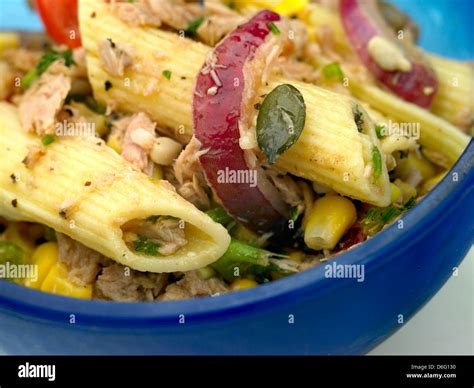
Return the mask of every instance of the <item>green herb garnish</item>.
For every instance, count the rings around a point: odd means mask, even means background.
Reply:
[[[362,219],[361,224],[364,230],[365,234],[369,235],[373,235],[381,230],[384,226],[392,221],[399,216],[404,212],[412,208],[416,203],[414,197],[410,197],[410,198],[404,205],[400,206],[393,206],[382,208],[376,207],[372,208],[367,212],[366,216]]]
[[[189,37],[194,37],[197,35],[197,31],[204,21],[204,17],[200,17],[196,19],[195,19],[190,22],[189,23],[185,31],[185,35]]]
[[[374,175],[376,179],[380,177],[382,172],[382,158],[381,154],[379,150],[375,145],[372,150],[372,160],[374,168]]]
[[[376,124],[375,127],[375,131],[378,139],[381,139],[385,137],[385,135],[381,132],[385,130],[385,126],[383,125]]]
[[[53,135],[45,135],[41,140],[43,145],[46,146],[47,146],[51,144],[55,141],[55,136]]]
[[[21,88],[25,90],[29,88],[35,79],[39,76],[37,71],[35,70],[37,69],[34,69],[25,74],[21,80]]]
[[[298,219],[299,213],[298,215],[298,210],[296,206],[295,206],[290,209],[290,218],[292,221],[296,221]]]
[[[45,72],[50,65],[57,60],[62,59],[64,60],[66,66],[69,67],[76,64],[73,58],[73,54],[72,50],[68,50],[63,52],[59,52],[52,50],[42,56],[37,64],[36,69],[40,75]]]
[[[72,50],[68,50],[63,52],[58,52],[54,50],[50,50],[41,57],[38,62],[35,68],[27,73],[22,79],[21,84],[22,88],[25,89],[29,88],[35,79],[42,75],[49,67],[53,63],[58,60],[63,59],[67,67],[69,67],[76,64],[73,59],[73,54]]]
[[[146,255],[153,256],[155,256],[159,254],[159,249],[161,245],[158,243],[151,241],[147,237],[143,236],[138,236],[138,239],[134,241],[134,250],[137,252],[142,253]]]
[[[162,74],[165,75],[163,76],[169,80],[171,79],[172,73],[170,70],[164,70]]]
[[[293,85],[284,84],[277,87],[266,96],[260,108],[257,120],[257,140],[260,149],[266,157],[269,163],[273,164],[278,157],[292,146],[298,139],[304,127],[306,115],[306,108],[303,96]]]
[[[279,35],[280,33],[280,31],[276,24],[273,22],[269,22],[268,25],[269,28],[274,35]]]
[[[322,70],[324,77],[328,80],[333,80],[342,81],[344,77],[344,74],[338,62],[334,62],[324,66]]]
[[[414,197],[412,197],[414,196],[410,197],[408,201],[404,204],[403,208],[404,210],[408,210],[412,208],[416,203],[416,201]]]

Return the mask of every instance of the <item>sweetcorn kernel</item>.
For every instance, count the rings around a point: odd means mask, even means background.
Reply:
[[[415,187],[408,183],[404,182],[400,179],[396,179],[394,183],[395,183],[396,187],[397,185],[401,190],[403,198],[403,202],[407,201],[412,197],[416,198],[417,194],[417,191]]]
[[[20,37],[18,34],[9,32],[0,32],[0,53],[2,53],[5,49],[12,48],[18,48],[20,45]]]
[[[433,189],[446,175],[446,171],[441,173],[425,181],[422,186],[421,190],[421,194],[423,195],[427,193]]]
[[[357,212],[355,207],[351,200],[337,195],[327,195],[317,200],[316,200],[310,213],[308,219],[305,229],[304,240],[307,246],[315,250],[328,249],[333,249],[342,237],[356,221],[357,217]]]
[[[400,188],[396,185],[394,183],[390,183],[391,199],[391,203],[397,203],[402,196],[402,192]]]
[[[309,0],[241,0],[236,4],[240,8],[245,7],[243,8],[249,7],[266,8],[274,11],[284,16],[292,16],[297,14],[305,10],[308,5]]]
[[[41,291],[60,295],[78,298],[87,299],[92,299],[92,285],[81,286],[76,284],[70,279],[68,277],[68,271],[64,264],[60,263],[56,263],[51,269],[40,287]]]
[[[33,265],[37,265],[38,271],[37,277],[35,280],[31,279],[27,279],[25,282],[25,286],[36,289],[40,289],[43,282],[47,276],[51,269],[56,263],[58,259],[58,244],[55,242],[48,242],[38,246],[32,254],[31,261]]]
[[[297,262],[301,262],[304,260],[305,256],[304,252],[300,251],[294,251],[289,254],[289,259],[290,259]]]
[[[255,281],[250,279],[238,279],[233,282],[230,287],[231,290],[234,291],[244,290],[256,287],[259,284]]]
[[[116,134],[112,133],[108,136],[106,144],[113,149],[119,154],[121,153],[122,143],[118,136]]]

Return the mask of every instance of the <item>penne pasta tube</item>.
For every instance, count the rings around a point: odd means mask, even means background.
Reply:
[[[447,166],[454,164],[469,143],[469,137],[460,131],[450,123],[428,111],[415,105],[404,101],[391,93],[369,84],[357,81],[355,78],[351,78],[349,84],[351,92],[358,98],[368,103],[374,108],[400,123],[408,124],[414,126],[419,126],[419,143],[427,148],[441,153],[445,156]]]
[[[102,1],[82,0],[80,4],[80,23],[83,45],[87,52],[87,63],[89,76],[96,98],[103,102],[112,100],[116,108],[129,112],[144,111],[169,135],[183,142],[188,142],[192,135],[192,102],[196,78],[210,51],[209,47],[172,33],[154,28],[132,27],[114,16],[108,5]],[[257,95],[265,95],[279,85],[289,83],[296,87],[303,95],[306,107],[306,125],[298,141],[278,159],[276,165],[281,170],[331,188],[344,195],[379,206],[387,206],[390,200],[389,179],[384,163],[380,167],[382,172],[375,177],[373,162],[373,149],[380,146],[369,116],[365,114],[367,123],[364,133],[359,132],[354,117],[354,110],[358,110],[356,102],[349,98],[309,84],[273,76],[259,90]],[[125,69],[122,75],[116,75],[104,66],[99,53],[99,45],[108,39],[121,47],[128,47],[133,63]]]
[[[436,71],[439,83],[439,87],[437,95],[435,96],[431,110],[436,114],[444,118],[457,127],[467,130],[471,128],[474,124],[474,68],[472,63],[468,62],[462,62],[440,57],[440,56],[429,54],[429,59]]]
[[[186,271],[203,267],[215,261],[224,254],[230,242],[230,238],[226,230],[177,194],[166,181],[154,181],[132,167],[101,140],[97,138],[79,138],[57,137],[53,143],[43,146],[39,138],[22,130],[16,108],[8,103],[0,103],[0,216],[16,221],[27,221],[41,223],[69,236],[87,246],[124,265],[140,271],[159,272]],[[151,218],[163,217],[164,222],[175,221],[182,230],[180,243],[177,249],[162,252],[157,245],[150,245],[140,236],[147,233],[147,224],[138,226],[134,231],[134,224]],[[125,239],[126,233],[138,235],[140,245],[131,246]],[[31,163],[24,163],[25,157],[35,155]],[[171,236],[178,234],[174,230]]]
[[[448,121],[452,124],[464,130],[468,129],[473,125],[474,109],[474,71],[472,63],[458,61],[441,57],[430,53],[425,53],[436,73],[438,80],[438,90],[431,107],[432,112]],[[310,4],[302,17],[312,33],[312,37],[319,43],[324,44],[324,40],[328,38],[329,31],[334,50],[345,55],[352,55],[352,51],[338,15],[331,10],[318,4]]]

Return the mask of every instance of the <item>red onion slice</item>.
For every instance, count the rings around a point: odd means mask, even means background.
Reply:
[[[268,230],[287,215],[288,211],[277,190],[266,177],[255,156],[250,150],[243,150],[239,144],[242,125],[249,122],[250,113],[248,107],[249,103],[255,99],[259,84],[264,74],[259,74],[258,70],[265,71],[260,65],[265,62],[267,51],[272,48],[265,44],[271,36],[274,22],[280,21],[280,16],[274,12],[263,10],[232,32],[215,48],[198,75],[193,102],[193,117],[194,133],[203,150],[208,151],[199,157],[208,182],[226,210],[238,220],[250,228],[259,232]]]
[[[362,61],[376,79],[401,98],[425,108],[429,108],[438,88],[438,83],[436,75],[421,53],[415,48],[405,44],[396,37],[380,14],[375,0],[340,0],[340,15],[348,38],[352,46],[358,54]],[[409,63],[411,67],[409,71],[385,70],[371,56],[368,49],[370,41],[376,37],[381,37],[401,50],[404,57]]]

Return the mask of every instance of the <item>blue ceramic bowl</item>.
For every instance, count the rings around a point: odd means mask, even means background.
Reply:
[[[401,316],[405,323],[440,289],[466,254],[474,239],[474,141],[470,145],[449,174],[422,202],[403,217],[403,230],[394,225],[367,242],[335,259],[338,264],[365,264],[365,281],[360,283],[353,279],[327,279],[323,266],[250,290],[217,297],[179,302],[157,303],[116,303],[76,300],[42,293],[6,282],[0,282],[0,343],[4,350],[12,354],[296,354],[363,354],[385,339],[400,327]],[[472,57],[469,3],[461,1],[398,1],[421,23],[426,39],[422,42],[426,47],[444,54],[466,58]],[[0,28],[5,28],[7,17],[2,17]]]

